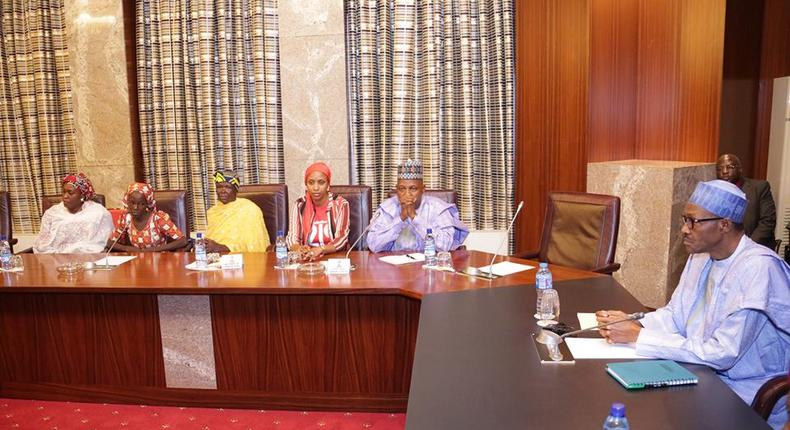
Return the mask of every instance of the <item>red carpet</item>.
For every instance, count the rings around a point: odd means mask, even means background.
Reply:
[[[61,402],[53,402],[33,400],[0,399],[0,429],[59,430],[129,429],[140,430],[214,430],[218,429],[249,430],[294,430],[298,429],[341,430],[365,429],[380,430],[402,430],[405,426],[405,414],[330,412],[304,412],[257,410],[190,408]]]

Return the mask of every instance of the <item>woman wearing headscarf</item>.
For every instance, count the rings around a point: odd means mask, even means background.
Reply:
[[[227,171],[223,172],[218,171],[213,175],[218,202],[207,211],[207,217],[206,248],[208,252],[265,252],[270,243],[268,234],[261,209],[254,203],[248,199],[237,197],[240,181],[236,173]]]
[[[34,253],[100,253],[104,248],[113,228],[112,217],[104,206],[93,201],[95,194],[92,184],[84,173],[66,175],[61,182],[62,186],[62,202],[47,209],[42,218],[41,229],[33,247]]]
[[[108,247],[121,236],[113,249],[128,252],[145,252],[168,251],[184,247],[187,243],[187,239],[170,218],[168,214],[156,208],[153,188],[147,183],[134,183],[129,185],[128,189],[122,201],[125,210],[117,220],[112,236],[107,243]]]
[[[306,259],[313,260],[325,255],[344,249],[348,244],[349,226],[349,206],[347,201],[340,196],[336,196],[329,191],[331,180],[331,171],[327,165],[318,161],[307,168],[304,175],[305,195],[297,199],[292,209],[288,234],[286,241],[290,249],[294,251],[300,251]]]

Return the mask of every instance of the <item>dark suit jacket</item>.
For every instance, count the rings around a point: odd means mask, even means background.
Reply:
[[[766,181],[744,178],[741,189],[745,193],[748,203],[743,222],[745,232],[752,240],[773,250],[775,243],[774,231],[776,226],[776,213],[775,204],[770,189],[770,184]]]

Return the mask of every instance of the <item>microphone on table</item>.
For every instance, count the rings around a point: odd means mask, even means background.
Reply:
[[[505,236],[503,240],[499,245],[490,262],[488,272],[477,269],[471,270],[473,268],[467,268],[466,274],[485,278],[490,279],[494,279],[499,277],[493,273],[493,266],[494,262],[499,255],[499,253],[502,247],[509,239],[512,228],[516,219],[524,205],[522,200],[517,207],[516,211],[511,220]]]
[[[132,221],[132,217],[131,214],[127,213],[125,219],[126,222],[124,228],[117,238],[116,238],[108,249],[105,256],[105,264],[100,268],[107,270],[109,270],[115,266],[110,266],[109,261],[109,255],[113,248],[118,242],[123,235],[126,234],[129,227]]]
[[[381,212],[381,206],[379,206],[371,218],[371,219],[366,227],[362,232],[359,237],[355,240],[349,248],[345,255],[345,259],[349,259],[350,254],[354,247],[359,243],[369,230],[372,226],[375,220],[380,216]],[[355,264],[351,264],[352,270],[356,268]]]

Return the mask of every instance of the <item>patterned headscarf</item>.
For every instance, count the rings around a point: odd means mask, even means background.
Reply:
[[[140,192],[146,200],[147,206],[151,211],[155,210],[156,204],[154,197],[154,190],[149,184],[145,183],[133,183],[129,185],[129,186],[122,200],[123,207],[128,210],[128,206],[130,195],[134,192]]]
[[[69,184],[78,189],[81,193],[85,201],[86,200],[91,200],[95,196],[95,192],[92,184],[85,174],[80,172],[75,174],[69,174],[64,177],[62,181],[62,185]]]
[[[227,182],[234,186],[237,191],[240,186],[240,181],[238,176],[236,173],[227,171],[216,171],[213,176],[214,183],[220,183]]]
[[[305,207],[303,211],[302,226],[302,231],[305,243],[308,243],[314,215],[315,209],[312,199],[307,190],[305,190]],[[309,176],[315,172],[322,172],[327,178],[328,183],[331,183],[331,170],[324,162],[317,162],[312,164],[306,169],[304,177],[305,184],[306,184]]]

